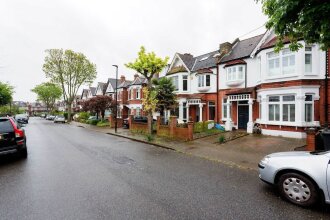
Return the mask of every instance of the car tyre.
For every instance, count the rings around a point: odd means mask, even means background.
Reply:
[[[21,158],[26,159],[28,155],[27,148],[26,146],[24,149],[23,147],[23,149],[19,151],[19,154]]]
[[[315,183],[308,178],[300,174],[296,173],[287,173],[280,176],[279,180],[277,185],[282,198],[284,198],[289,201],[295,204],[303,207],[307,207],[312,206],[318,202],[319,197],[318,188]]]

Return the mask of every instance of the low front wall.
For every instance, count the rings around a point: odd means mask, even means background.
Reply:
[[[108,118],[109,123],[110,127],[111,128],[115,128],[115,120],[113,116],[111,114]],[[117,118],[117,128],[119,128],[123,127],[123,119],[121,118]]]
[[[148,125],[147,123],[135,122],[134,123],[134,119],[130,124],[130,130],[134,132],[136,132],[147,133],[148,131]]]
[[[175,116],[171,116],[169,125],[161,125],[161,118],[159,117],[157,117],[157,135],[160,136],[173,138],[178,139],[187,140],[185,141],[193,140],[193,123],[191,122],[188,123],[188,127],[187,128],[177,127],[177,117]]]

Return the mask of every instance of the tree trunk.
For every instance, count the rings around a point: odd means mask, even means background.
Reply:
[[[72,107],[71,103],[69,104],[68,105],[68,120],[67,118],[68,122],[71,122],[71,117]]]
[[[152,112],[149,112],[148,115],[148,133],[151,134],[152,134],[153,130],[152,129],[152,125],[153,121]]]

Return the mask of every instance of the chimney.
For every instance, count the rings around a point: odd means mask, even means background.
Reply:
[[[140,76],[137,74],[134,75],[134,80],[138,77]]]
[[[120,77],[120,81],[122,84],[125,80],[125,77],[126,76],[122,75]]]
[[[232,44],[228,42],[226,42],[219,45],[219,51],[221,55],[225,55],[225,54],[229,53],[232,48]]]

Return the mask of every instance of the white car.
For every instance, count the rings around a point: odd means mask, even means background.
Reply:
[[[277,186],[282,197],[295,204],[302,206],[311,206],[317,203],[318,201],[323,200],[330,205],[330,151],[309,152],[303,151],[296,151],[294,152],[285,152],[270,154],[263,158],[258,165],[259,169],[259,175],[260,179],[267,183]]]
[[[54,123],[65,123],[65,117],[61,115],[59,115],[54,118]]]

